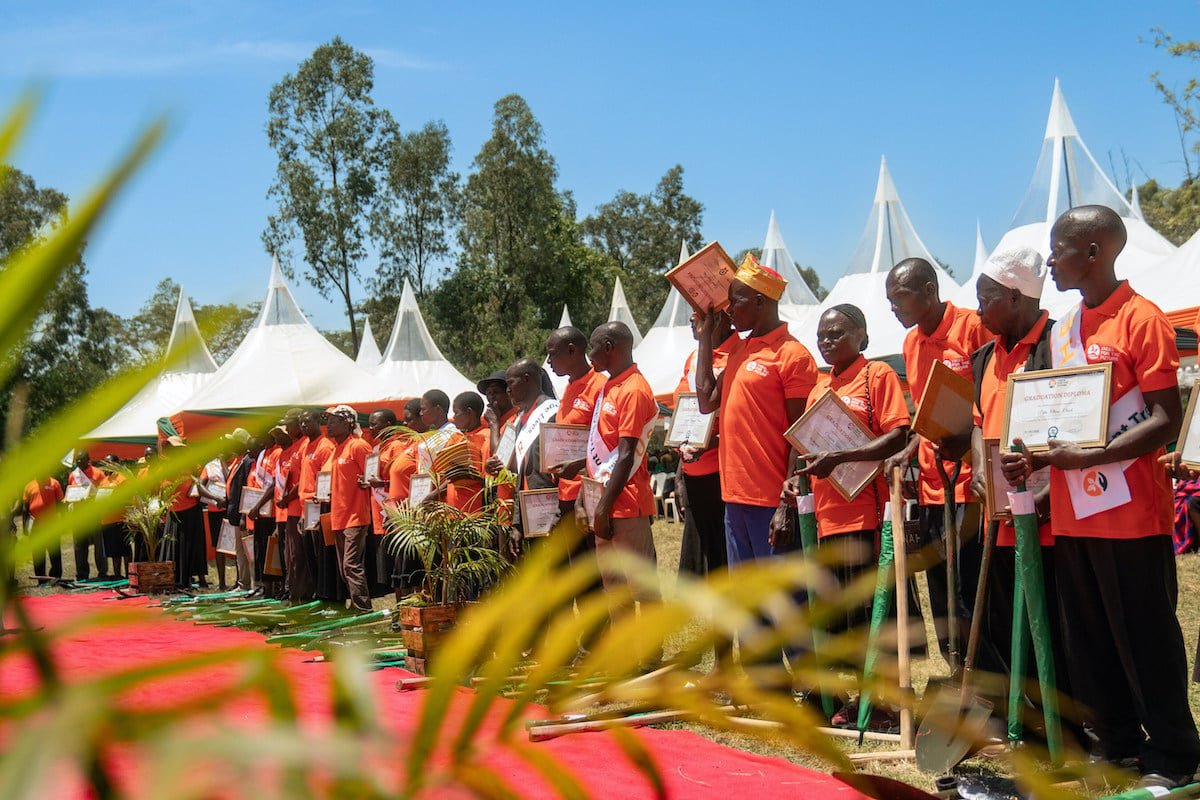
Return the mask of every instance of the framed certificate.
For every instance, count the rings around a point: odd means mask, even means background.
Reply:
[[[586,458],[590,428],[586,425],[569,425],[553,423],[543,423],[540,428],[540,463],[543,470],[555,465]]]
[[[698,251],[688,259],[666,273],[667,279],[696,310],[707,313],[709,309],[720,310],[728,306],[728,290],[737,271],[737,267],[718,242],[714,241]]]
[[[920,405],[917,410],[912,426],[913,430],[928,440],[938,442],[949,437],[970,434],[973,426],[974,387],[972,382],[939,361],[935,361],[925,384]]]
[[[215,551],[226,555],[237,556],[237,539],[238,529],[227,520],[222,520],[217,543],[215,547]]]
[[[694,393],[680,393],[666,436],[665,445],[676,447],[686,444],[698,448],[708,447],[714,425],[715,415],[711,413],[702,413],[699,406],[698,395]]]
[[[373,453],[365,456],[364,473],[364,479],[368,481],[375,481],[379,480],[379,468],[380,458],[378,453]]]
[[[90,491],[90,487],[78,485],[69,485],[66,489],[64,496],[64,502],[69,503],[79,502],[88,498]]]
[[[314,499],[323,502],[329,502],[331,495],[331,481],[332,477],[331,472],[319,472],[317,475]]]
[[[1001,449],[999,438],[983,438],[984,445],[987,513],[989,521],[1010,521],[1012,516],[1007,495],[1011,487],[1002,470],[1001,455],[1008,449]],[[1049,485],[1049,468],[1044,468],[1031,474],[1026,481],[1026,489],[1034,494]]]
[[[558,489],[554,488],[519,492],[521,519],[524,536],[528,538],[546,536],[551,532],[559,517]]]
[[[603,494],[605,487],[603,483],[588,477],[582,477],[581,482],[581,489],[577,501],[586,519],[588,530],[594,530],[596,511]]]
[[[433,491],[434,486],[432,474],[427,473],[417,473],[410,478],[408,503],[411,507],[417,505],[427,498]]]
[[[1008,443],[1020,437],[1030,452],[1046,451],[1051,438],[1069,441],[1081,447],[1098,447],[1106,444],[1111,385],[1111,363],[1106,362],[1094,365],[1019,373],[1008,376],[1006,405],[1001,441]]]
[[[306,501],[304,504],[304,513],[303,526],[305,530],[320,530],[321,507],[320,503],[312,501]]]
[[[99,500],[104,499],[112,495],[113,489],[110,487],[98,487],[96,494],[96,499]]]
[[[244,514],[252,511],[264,495],[264,489],[245,487],[242,492],[239,512]],[[258,511],[259,516],[264,517],[271,516],[274,512],[272,500],[269,497]]]
[[[514,426],[510,424],[505,426],[503,430],[494,455],[507,467],[515,450],[516,442],[516,430]]]
[[[225,484],[217,481],[208,481],[205,486],[205,490],[210,494],[223,500],[226,500],[226,488]]]
[[[1180,455],[1182,463],[1194,469],[1200,470],[1200,421],[1195,420],[1200,409],[1200,380],[1194,384],[1190,394],[1176,448]]]
[[[267,540],[267,545],[263,568],[264,575],[279,576],[283,576],[283,567],[281,555],[281,551],[277,535],[272,535]]]
[[[827,389],[806,409],[804,414],[783,434],[797,450],[804,454],[828,451],[838,451],[859,447],[876,438],[858,416],[831,390]],[[872,462],[861,461],[839,464],[826,479],[847,501],[851,501],[866,488],[882,469],[882,461]]]

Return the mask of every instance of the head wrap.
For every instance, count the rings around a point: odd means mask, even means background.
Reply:
[[[1035,299],[1040,299],[1047,270],[1040,253],[1031,248],[1023,247],[995,253],[989,257],[982,269],[982,273],[1004,287],[1017,290],[1024,296]]]
[[[860,352],[866,349],[868,345],[867,326],[864,312],[858,307],[852,304],[838,304],[829,309],[835,311],[846,317],[857,327],[862,330],[864,334],[862,342],[860,346]]]
[[[747,254],[734,276],[736,280],[757,292],[775,301],[779,300],[787,284],[786,280],[776,272],[759,264],[752,254]]]
[[[352,433],[358,434],[362,431],[358,424],[358,414],[350,405],[341,404],[326,409],[325,416],[337,416],[346,420],[349,424]]]

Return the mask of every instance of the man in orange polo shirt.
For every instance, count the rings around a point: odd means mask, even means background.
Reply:
[[[61,484],[54,477],[48,477],[41,481],[32,481],[24,488],[22,500],[22,511],[27,531],[40,520],[48,523],[58,511],[64,495]],[[33,564],[34,574],[38,581],[38,586],[44,586],[62,578],[62,564],[61,541],[33,550]],[[46,560],[50,562],[49,572],[46,571]]]
[[[103,547],[103,542],[100,528],[86,531],[73,531],[76,575],[76,580],[89,580],[90,570],[88,561],[89,547],[93,552],[99,581],[108,579],[108,566]],[[89,497],[93,497],[103,481],[103,473],[91,463],[90,456],[87,450],[82,450],[77,453],[74,469],[68,475],[68,486],[80,486],[89,490]]]
[[[1059,290],[1079,289],[1083,302],[1052,326],[1051,351],[1054,367],[1112,364],[1108,444],[1086,449],[1052,438],[1047,452],[1035,456],[1012,454],[1002,458],[1011,480],[1029,475],[1035,469],[1050,465],[1051,523],[1055,540],[1058,601],[1072,690],[1093,724],[1102,756],[1114,762],[1140,758],[1141,786],[1170,789],[1190,780],[1200,761],[1200,739],[1188,705],[1187,660],[1176,611],[1178,587],[1172,540],[1172,486],[1156,460],[1177,437],[1183,413],[1177,378],[1178,358],[1173,330],[1162,311],[1115,276],[1115,261],[1126,243],[1127,233],[1118,214],[1103,206],[1082,206],[1063,213],[1051,229],[1050,273]]]
[[[817,366],[810,352],[792,336],[779,317],[778,303],[787,281],[748,254],[729,287],[727,312],[736,330],[749,333],[749,337],[732,342],[724,370],[719,376],[714,372],[715,314],[698,312],[700,340],[695,371],[701,412],[709,413],[720,409],[722,430],[719,466],[724,507],[728,565],[794,550],[800,545],[788,536],[790,507],[781,498],[782,488],[791,470],[795,454],[783,434],[801,415],[817,380]]]
[[[389,465],[387,492],[389,505],[396,506],[409,498],[411,478],[417,472],[418,462],[417,450],[420,438],[414,435],[409,438],[398,440],[398,446]],[[390,559],[391,581],[398,602],[421,583],[419,576],[420,564],[419,558],[387,548],[387,553]],[[413,398],[406,402],[403,412],[403,425],[415,434],[422,434],[428,429],[421,416],[421,400]]]
[[[484,503],[484,489],[483,474],[484,464],[491,455],[491,431],[488,425],[482,421],[484,406],[482,398],[475,392],[468,391],[458,394],[452,402],[452,420],[460,436],[466,441],[467,450],[461,463],[454,464],[447,476],[447,504],[467,513],[476,513],[482,510]]]
[[[646,446],[658,412],[652,390],[632,359],[633,337],[629,327],[620,322],[608,322],[596,328],[591,337],[589,357],[595,368],[609,375],[593,412],[586,463],[589,476],[605,485],[594,515],[594,531],[598,556],[611,549],[620,549],[656,562],[656,554],[651,525],[655,504],[646,463]],[[628,575],[601,560],[601,576],[607,591],[627,582]],[[634,595],[637,600],[657,599],[657,591],[641,589]],[[610,613],[618,611],[620,607],[610,607]]]
[[[319,524],[316,528],[303,530],[297,541],[289,539],[291,545],[286,554],[289,565],[289,594],[293,601],[305,602],[312,599],[338,600],[341,596],[336,566],[336,549],[324,545],[324,536]],[[328,498],[316,499],[317,477],[324,469],[334,449],[334,444],[321,430],[321,411],[310,409],[303,412],[300,417],[301,432],[305,441],[298,494],[302,507],[309,502],[319,502],[323,513],[329,513]],[[333,555],[327,557],[327,550]]]
[[[903,326],[910,329],[904,341],[903,350],[909,392],[915,407],[920,405],[926,383],[935,362],[939,361],[967,379],[972,379],[970,356],[989,338],[974,309],[961,308],[940,299],[937,275],[932,265],[923,258],[910,258],[895,264],[886,279],[886,293],[894,314]],[[918,522],[923,542],[941,541],[945,536],[944,488],[932,442],[914,433],[905,449],[885,462],[885,475],[891,475],[893,467],[907,468],[915,454],[919,465],[918,490]],[[961,589],[957,602],[961,627],[969,626],[982,551],[978,534],[980,510],[970,493],[971,467],[964,462],[955,485],[954,493],[959,527],[959,550],[958,569]],[[949,642],[944,620],[948,603],[946,566],[942,561],[926,569],[931,604],[943,653]],[[957,457],[943,464],[950,475],[970,443],[969,436],[946,446],[942,454],[952,453]]]
[[[340,405],[328,409],[325,414],[327,430],[335,448],[328,461],[331,474],[331,519],[341,575],[349,590],[352,609],[361,612],[370,611],[372,607],[365,572],[366,539],[371,527],[369,492],[359,484],[359,479],[364,474],[366,457],[372,453],[372,447],[354,433],[357,426],[357,413],[350,406]]]

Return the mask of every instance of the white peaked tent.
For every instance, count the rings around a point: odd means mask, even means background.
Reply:
[[[690,324],[692,307],[672,284],[666,301],[658,317],[634,352],[634,359],[656,396],[672,394],[679,382],[687,357],[696,347]],[[681,242],[680,263],[690,257],[686,244]]]
[[[1133,289],[1140,291],[1144,276],[1174,252],[1176,248],[1144,222],[1137,211],[1108,178],[1092,156],[1078,133],[1057,80],[1056,79],[1041,152],[1029,187],[1009,230],[996,246],[996,251],[1025,246],[1034,248],[1046,256],[1049,250],[1050,229],[1058,216],[1071,207],[1090,204],[1103,205],[1113,209],[1122,217],[1128,231],[1128,241],[1117,261],[1117,277],[1130,279]],[[1042,297],[1042,306],[1049,310],[1052,317],[1058,317],[1079,302],[1079,292],[1059,293],[1048,275]]]
[[[1167,312],[1193,308],[1200,305],[1200,230],[1172,254],[1130,281],[1134,289]],[[1182,319],[1173,319],[1174,324],[1191,328],[1195,318],[1193,314],[1188,314]]]
[[[134,443],[153,443],[157,437],[157,420],[180,410],[185,401],[208,382],[219,369],[206,346],[199,331],[190,302],[181,287],[171,334],[164,359],[165,366],[156,379],[149,383],[109,419],[85,437],[91,440]]]
[[[239,346],[206,385],[181,405],[188,411],[205,411],[307,405],[329,405],[390,399],[393,395],[382,391],[372,376],[357,365],[328,340],[307,320],[294,300],[276,260],[272,266],[267,292],[258,318]]]
[[[906,332],[892,313],[885,288],[887,274],[895,264],[907,258],[920,257],[930,262],[937,273],[942,297],[953,297],[960,287],[939,267],[933,256],[920,240],[900,200],[885,158],[881,162],[874,202],[864,232],[844,274],[837,282],[821,305],[821,312],[839,304],[846,303],[858,306],[863,312],[867,321],[869,341],[866,356],[873,357],[900,353]],[[790,326],[791,332],[812,351],[819,364],[823,364],[816,349],[816,319],[806,331]]]
[[[559,376],[554,373],[549,364],[548,357],[543,360],[543,367],[549,377],[557,397],[561,397],[569,382],[568,376]],[[562,312],[558,326],[559,328],[571,326],[572,322],[569,313],[567,304],[564,303]]]
[[[418,397],[429,389],[442,389],[452,400],[457,394],[467,391],[475,391],[475,384],[462,375],[443,355],[433,340],[423,319],[410,284],[406,279],[390,339],[380,363],[372,372],[393,397]]]
[[[977,219],[977,226],[975,252],[972,272],[969,278],[960,288],[955,295],[947,298],[960,307],[969,308],[977,308],[976,282],[983,272],[983,268],[990,253],[984,242],[979,221]]]
[[[356,364],[365,369],[370,370],[381,362],[382,356],[372,331],[369,318],[364,322],[359,349],[356,359]]]
[[[779,317],[789,323],[789,328],[793,333],[810,328],[815,329],[819,312],[819,302],[802,277],[783,239],[774,210],[771,211],[767,232],[759,262],[782,276],[788,282],[779,302]]]
[[[635,349],[642,341],[642,336],[637,326],[627,302],[621,281],[618,275],[615,282],[608,321],[617,321],[625,323],[630,329],[633,335]]]

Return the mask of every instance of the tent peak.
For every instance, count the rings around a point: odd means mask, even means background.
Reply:
[[[362,330],[358,352],[356,358],[356,363],[360,366],[367,368],[375,366],[383,359],[372,331],[369,317],[367,317]]]
[[[681,264],[689,258],[690,258],[690,254],[685,240],[681,240],[680,254],[677,264]]]
[[[1044,139],[1060,139],[1073,137],[1078,138],[1079,135],[1061,89],[1059,79],[1055,78],[1051,104]]]
[[[572,324],[568,309],[568,305],[564,302],[563,308],[558,327],[561,328],[571,326]]]
[[[878,204],[885,203],[895,203],[899,202],[899,197],[887,163],[886,156],[881,156],[879,175],[877,183],[877,187],[874,199],[874,203]]]
[[[302,325],[313,327],[301,311],[284,279],[277,257],[273,257],[267,292],[263,302],[262,309],[254,327],[278,325]]]
[[[766,238],[763,249],[765,251],[773,249],[786,249],[777,220],[774,209],[772,209],[770,216]]]
[[[201,335],[192,307],[184,289],[180,287],[175,316],[165,356],[167,367],[163,372],[170,373],[210,373],[217,371],[217,366]]]
[[[626,298],[619,274],[615,281],[608,321],[619,321],[625,323],[630,329],[633,335],[635,348],[642,340],[642,336],[636,324]]]
[[[390,339],[381,359],[384,363],[391,361],[398,362],[412,361],[443,362],[447,361],[434,341],[423,318],[410,283],[406,278],[403,286],[402,293]]]

